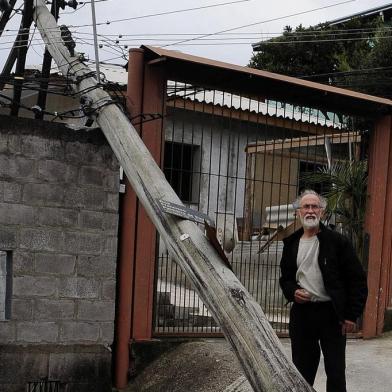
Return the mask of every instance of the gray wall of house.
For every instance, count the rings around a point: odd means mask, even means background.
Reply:
[[[7,320],[0,321],[0,361],[2,369],[0,373],[0,390],[21,390],[27,381],[48,377],[67,384],[67,391],[86,389],[95,391],[110,390],[110,369],[111,355],[108,349],[113,340],[115,305],[119,178],[118,163],[100,131],[72,131],[59,124],[0,116],[0,250],[11,257],[8,286],[11,297],[11,312]]]
[[[180,143],[196,146],[193,162],[193,185],[192,189],[194,204],[198,204],[199,209],[215,220],[217,211],[233,214],[238,218],[244,217],[244,206],[246,194],[245,189],[245,183],[247,159],[246,148],[248,144],[259,142],[270,139],[277,139],[292,136],[294,132],[260,123],[255,123],[205,114],[179,108],[167,108],[168,115],[165,122],[165,141]],[[256,242],[253,246],[250,242],[238,243],[234,252],[229,255],[229,259],[239,278],[254,296],[261,302],[260,293],[273,293],[274,301],[270,301],[277,307],[281,307],[282,300],[279,288],[277,284],[278,272],[278,266],[281,250],[274,247],[265,254],[258,254],[259,247]],[[169,262],[164,262],[166,250],[164,243],[160,239],[159,246],[159,254],[162,258],[158,265],[158,291],[168,291],[172,290],[171,286],[166,284],[167,281],[176,285],[190,286],[186,284],[185,275],[178,271],[176,266],[172,263],[169,256]],[[260,220],[262,213],[258,211],[258,220]],[[261,223],[256,219],[255,225]]]
[[[196,146],[194,154],[193,165],[192,198],[200,210],[206,213],[212,218],[216,219],[216,212],[233,213],[238,218],[242,218],[244,214],[247,156],[245,149],[250,144],[266,140],[293,137],[294,132],[257,122],[243,121],[175,108],[168,108],[168,115],[166,119],[165,136],[166,141],[186,144]]]
[[[238,216],[242,216],[244,199],[246,160],[245,148],[249,137],[239,129],[230,129],[224,126],[224,122],[209,115],[179,110],[173,110],[173,116],[168,116],[165,131],[165,140],[196,146],[193,163],[193,171],[197,174],[193,174],[192,200],[199,205],[199,210],[209,214],[211,218],[215,218],[215,212],[225,212],[234,213]]]

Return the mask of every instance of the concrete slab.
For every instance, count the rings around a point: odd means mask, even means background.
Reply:
[[[390,392],[392,389],[392,334],[389,333],[380,338],[368,340],[349,340],[347,346],[346,355],[347,353],[347,368],[346,372],[347,376],[347,392]],[[325,392],[325,374],[322,360],[320,366],[314,388],[319,392]]]

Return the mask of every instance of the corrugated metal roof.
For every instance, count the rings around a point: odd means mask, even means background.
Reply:
[[[285,103],[268,100],[263,101],[234,94],[215,90],[197,90],[196,87],[193,91],[191,86],[176,82],[168,82],[168,97],[179,97],[189,101],[208,104],[212,104],[218,108],[236,109],[248,113],[262,114],[267,116],[299,121],[306,123],[314,124],[341,129],[343,125],[337,116],[333,113],[323,113],[318,110],[313,110],[309,108],[301,108]],[[181,106],[176,107],[181,109]]]
[[[235,65],[165,49],[149,46],[142,46],[146,53],[148,59],[152,60],[155,65],[160,61],[166,62],[170,78],[173,75],[193,81],[201,79],[201,74],[204,83],[215,84],[219,83],[216,79],[218,74],[226,85],[232,85],[237,89],[239,84],[242,89],[258,89],[260,85],[265,91],[260,90],[260,95],[268,90],[268,98],[281,99],[285,98],[313,102],[315,106],[334,106],[351,112],[366,113],[372,113],[376,110],[386,110],[390,112],[392,108],[392,100],[318,83],[247,67]]]

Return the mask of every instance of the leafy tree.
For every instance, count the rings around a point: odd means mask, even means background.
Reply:
[[[300,25],[293,30],[290,26],[286,26],[282,35],[259,44],[260,50],[252,56],[249,65],[251,67],[308,79],[382,96],[390,97],[392,89],[392,31],[378,17],[370,20],[356,18],[338,26],[323,24],[306,28]]]

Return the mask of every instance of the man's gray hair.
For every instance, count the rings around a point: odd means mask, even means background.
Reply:
[[[296,209],[300,208],[300,204],[303,197],[307,195],[313,195],[319,198],[320,202],[320,207],[323,209],[325,209],[327,205],[327,200],[322,196],[313,190],[309,189],[306,189],[301,193],[293,203],[293,207]]]

